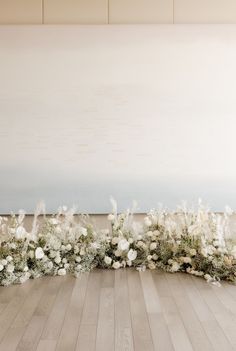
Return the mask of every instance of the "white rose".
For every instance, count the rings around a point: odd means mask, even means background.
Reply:
[[[109,221],[113,221],[115,218],[114,214],[109,214],[107,218]]]
[[[6,259],[9,263],[10,262],[13,260],[12,255],[11,257],[10,255],[6,257]]]
[[[81,257],[80,256],[76,256],[75,260],[77,263],[81,262]]]
[[[54,260],[56,264],[59,264],[61,261],[61,257],[60,256],[56,256],[55,260]]]
[[[147,258],[148,261],[151,261],[152,259],[152,255],[148,255]]]
[[[150,249],[151,251],[156,249],[157,248],[157,244],[158,243],[154,242],[150,244]]]
[[[137,257],[137,251],[132,249],[130,249],[127,255],[128,259],[131,261],[135,260]]]
[[[65,258],[63,258],[62,261],[62,263],[67,263],[67,259]]]
[[[125,239],[121,239],[118,244],[118,249],[124,251],[128,250],[129,249],[129,245],[130,245],[128,241]]]
[[[1,263],[0,265],[0,270],[1,272],[4,268],[4,267]]]
[[[9,264],[6,269],[7,272],[9,273],[13,273],[15,268],[14,265],[10,264]]]
[[[42,248],[40,247],[38,247],[35,251],[35,258],[38,259],[42,259],[44,256],[44,252]]]
[[[82,227],[81,226],[80,231],[81,235],[86,236],[87,236],[88,233],[86,228]]]
[[[65,245],[61,245],[61,250],[64,251],[66,250],[66,246]]]
[[[52,250],[50,252],[50,257],[53,258],[57,256],[57,252]]]
[[[129,238],[128,241],[131,245],[134,241],[133,238]]]
[[[158,258],[157,254],[153,254],[152,256],[153,260],[157,260]]]
[[[113,263],[112,267],[115,269],[119,269],[121,266],[119,262],[117,261]]]
[[[191,258],[189,257],[182,257],[182,261],[185,263],[191,263]]]
[[[112,261],[112,260],[109,256],[105,256],[104,261],[106,264],[107,265],[111,265]]]
[[[26,231],[24,227],[23,226],[19,226],[16,230],[15,232],[15,236],[17,240],[19,240],[24,239],[26,235]]]
[[[116,257],[120,257],[122,255],[122,251],[120,250],[116,250],[114,253]]]
[[[150,227],[152,224],[152,222],[149,217],[145,217],[144,219],[144,223],[146,227]]]
[[[58,270],[58,274],[59,276],[63,276],[66,275],[66,270],[63,268],[62,268]]]
[[[8,263],[6,259],[2,259],[0,262],[3,266],[7,265],[7,263]]]
[[[65,263],[64,266],[65,269],[69,269],[70,265],[69,263]]]

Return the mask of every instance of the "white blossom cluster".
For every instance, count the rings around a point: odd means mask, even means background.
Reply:
[[[39,217],[41,209],[37,209],[31,230],[27,231],[24,225],[25,212],[21,210],[17,216],[13,214],[8,218],[0,216],[0,285],[9,285],[15,283],[23,283],[30,278],[35,278],[45,275],[65,275],[70,272],[76,276],[82,272],[96,268],[106,268],[117,269],[127,267],[134,267],[139,270],[160,268],[170,272],[175,272],[179,271],[203,277],[209,282],[217,283],[221,280],[236,281],[236,247],[230,229],[230,218],[234,213],[227,207],[223,214],[217,214],[210,211],[200,203],[196,210],[182,206],[173,212],[160,208],[149,212],[141,223],[134,220],[133,212],[128,210],[124,213],[118,214],[116,204],[113,200],[113,211],[108,216],[108,228],[99,231],[86,215],[74,216],[74,209],[68,209],[64,206],[60,208],[57,214],[50,217],[44,215]]]

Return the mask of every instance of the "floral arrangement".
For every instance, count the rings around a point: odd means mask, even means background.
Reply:
[[[236,281],[236,246],[230,228],[230,220],[233,212],[228,206],[223,214],[217,214],[204,207],[200,201],[197,209],[188,208],[184,205],[171,212],[161,207],[157,210],[151,210],[145,217],[142,222],[135,222],[134,215],[134,208],[118,215],[116,202],[112,200],[113,210],[108,216],[109,228],[101,230],[96,228],[87,215],[75,215],[75,208],[68,209],[64,206],[59,208],[58,213],[49,217],[45,215],[45,209],[43,204],[39,205],[35,213],[32,229],[28,233],[24,225],[25,212],[21,210],[17,215],[13,214],[9,217],[0,217],[0,284],[5,286],[15,283],[23,283],[30,278],[35,278],[45,275],[65,275],[70,272],[76,276],[82,272],[89,271],[94,268],[104,268],[117,269],[127,267],[134,267],[139,270],[159,268],[169,272],[184,272],[203,277],[209,282],[219,284],[220,280]]]

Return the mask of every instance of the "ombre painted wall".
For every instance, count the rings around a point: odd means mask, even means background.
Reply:
[[[0,34],[0,214],[24,208],[31,214],[40,199],[46,200],[48,213],[54,211],[60,204],[78,204],[78,211],[93,213],[106,213],[110,208],[109,199],[111,195],[117,199],[121,210],[131,205],[133,199],[138,200],[138,212],[144,212],[161,202],[172,208],[181,200],[196,201],[200,196],[215,210],[223,210],[225,203],[236,208],[236,104],[235,100],[236,82],[236,25],[200,25],[94,26],[1,26]]]

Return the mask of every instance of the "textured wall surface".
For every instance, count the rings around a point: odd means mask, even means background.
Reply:
[[[31,23],[38,24],[117,24],[134,24],[173,23],[236,23],[236,0],[0,0],[0,24],[27,24]]]
[[[23,207],[32,212],[37,201],[42,198],[48,203],[48,211],[56,210],[57,205],[78,203],[80,211],[105,212],[110,209],[109,198],[112,194],[123,208],[130,205],[133,199],[139,202],[141,211],[145,211],[161,202],[173,208],[181,199],[195,200],[200,196],[220,211],[226,203],[236,208],[236,195],[235,178],[236,174],[235,103],[236,79],[236,26],[117,26],[3,26],[0,31],[0,213]]]

